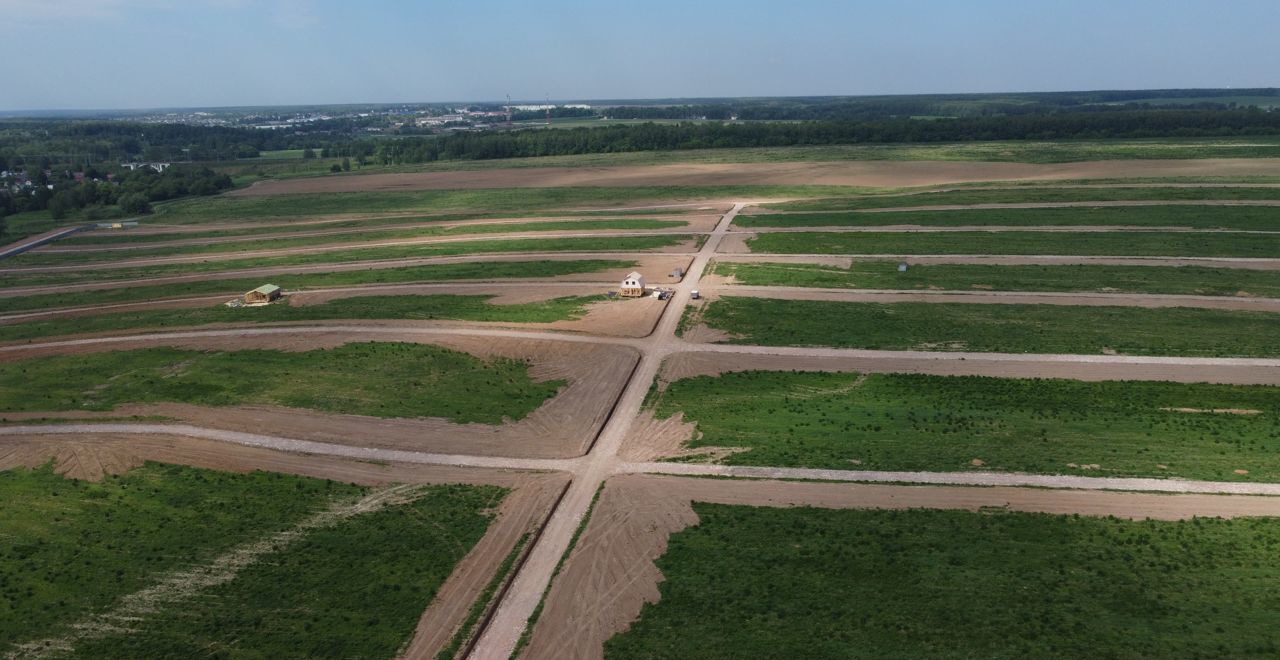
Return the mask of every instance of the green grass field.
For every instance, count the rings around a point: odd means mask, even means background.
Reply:
[[[790,300],[727,296],[687,313],[683,325],[698,321],[731,334],[730,343],[851,348],[883,350],[964,351],[984,352],[1154,355],[1220,357],[1257,357],[1280,356],[1280,344],[1274,340],[1280,316],[1272,313],[1190,308],[1151,308],[1007,304],[923,303],[866,303]]]
[[[193,596],[162,601],[132,624],[133,630],[80,639],[66,655],[77,657],[393,657],[412,634],[422,612],[457,562],[482,537],[505,490],[490,486],[428,486],[411,501],[364,513],[306,531],[300,540],[259,557],[225,582],[202,590]],[[49,468],[0,472],[0,490],[7,505],[0,513],[0,530],[15,542],[0,552],[0,574],[6,575],[6,590],[0,593],[0,652],[14,643],[68,633],[74,623],[118,609],[121,597],[155,584],[165,573],[204,565],[233,549],[283,530],[326,507],[352,501],[368,490],[326,481],[266,473],[235,474],[164,465],[150,464],[95,485],[54,476]]]
[[[572,260],[560,261],[542,260],[538,261],[482,262],[446,264],[291,275],[275,275],[264,278],[219,280],[215,279],[162,285],[152,285],[5,298],[0,298],[0,310],[7,312],[132,302],[215,294],[239,295],[260,285],[267,280],[290,292],[326,287],[337,287],[382,284],[463,280],[496,280],[549,277],[632,267],[636,262],[617,260]]]
[[[415,212],[419,213],[460,212],[542,211],[580,206],[631,206],[649,203],[665,204],[742,196],[833,196],[857,191],[841,186],[722,186],[702,187],[657,186],[653,187],[597,187],[501,188],[485,189],[295,194],[276,196],[232,197],[221,196],[187,199],[163,205],[157,209],[156,221],[168,224],[195,224],[213,221],[352,213]],[[532,159],[540,165],[546,165],[543,159]]]
[[[620,252],[657,250],[691,240],[699,244],[705,237],[690,235],[657,235],[651,236],[597,237],[548,239],[479,240],[454,243],[356,248],[327,252],[266,257],[233,259],[147,266],[123,266],[90,270],[20,274],[0,276],[0,287],[28,286],[110,280],[128,280],[167,276],[275,267],[358,262],[480,254],[495,254],[529,252]]]
[[[1030,514],[921,510],[898,511],[765,508],[693,503],[700,523],[672,536],[666,553],[655,562],[662,575],[659,601],[645,605],[637,621],[605,644],[605,658],[884,658],[888,659],[1155,658],[1269,658],[1280,654],[1280,603],[1272,588],[1280,576],[1274,557],[1280,529],[1275,519],[1203,519],[1175,522]]]
[[[746,285],[860,289],[923,290],[982,290],[1060,292],[1101,292],[1274,297],[1280,297],[1280,272],[1255,270],[1195,267],[1075,265],[1017,266],[973,264],[914,264],[905,273],[897,272],[897,261],[855,261],[850,268],[812,264],[719,261],[713,264],[710,273],[734,277],[736,283]]]
[[[764,204],[763,208],[799,212],[830,212],[863,209],[895,208],[937,205],[965,205],[980,204],[1136,201],[1223,200],[1280,200],[1280,189],[1263,187],[1182,187],[1172,186],[1093,188],[1045,187],[1045,183],[1031,183],[1026,186],[1015,188],[967,188],[906,194],[827,198]]]
[[[220,323],[243,324],[348,319],[458,320],[515,323],[547,323],[578,318],[584,315],[588,304],[605,300],[605,296],[565,297],[536,302],[505,305],[490,304],[493,295],[439,295],[360,296],[296,307],[283,303],[253,308],[229,308],[224,305],[186,309],[159,309],[75,317],[43,319],[0,326],[0,341],[36,340],[54,336],[143,329],[164,329]]]
[[[196,245],[110,250],[97,250],[69,253],[53,253],[29,252],[6,259],[6,265],[21,266],[83,264],[155,257],[246,252],[295,248],[335,246],[368,242],[436,238],[484,234],[518,232],[547,232],[562,231],[684,229],[688,226],[687,222],[646,219],[626,220],[589,220],[558,222],[499,224],[372,231],[345,234],[272,239],[268,242],[250,241],[238,241]]]
[[[946,227],[971,226],[1111,226],[1178,227],[1205,229],[1232,229],[1280,232],[1280,207],[1210,206],[1142,206],[1138,207],[1086,207],[1031,209],[988,209],[933,211],[857,212],[826,212],[738,216],[733,224],[742,228],[773,227],[800,227],[914,225]]]
[[[851,232],[847,233],[793,232],[763,233],[747,241],[751,251],[757,253],[800,254],[877,254],[910,255],[945,254],[1121,256],[1280,258],[1280,234],[1141,232],[1005,232],[959,231],[955,232]]]
[[[287,528],[336,499],[359,495],[360,488],[331,482],[263,472],[238,474],[167,465],[150,464],[121,476],[109,476],[97,485],[54,475],[51,464],[36,470],[16,469],[0,471],[0,490],[5,506],[0,508],[0,532],[6,539],[0,551],[0,652],[9,651],[13,643],[54,633],[60,626],[109,607],[123,595],[142,589],[164,572],[209,561],[237,545]]]
[[[678,380],[650,400],[661,419],[682,411],[686,422],[696,422],[699,433],[688,447],[749,447],[722,462],[747,465],[905,471],[968,471],[979,458],[985,470],[1118,477],[1168,477],[1222,481],[1280,481],[1280,387],[1145,382],[1049,380],[895,374],[811,373],[752,371]],[[1192,412],[1188,410],[1248,410],[1256,414]]]
[[[480,360],[467,354],[430,345],[382,342],[349,343],[336,348],[294,352],[267,350],[208,352],[162,348],[104,352],[77,356],[58,356],[0,364],[0,408],[9,411],[111,410],[119,404],[169,402],[214,406],[269,404],[328,412],[399,418],[442,417],[458,423],[502,424],[505,418],[520,420],[557,393],[564,381],[534,382],[529,378],[526,363],[509,359]]]

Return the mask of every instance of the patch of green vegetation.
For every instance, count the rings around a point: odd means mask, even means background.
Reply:
[[[3,216],[0,224],[3,228],[3,233],[0,233],[0,245],[5,245],[17,242],[23,239],[61,227],[75,224],[66,220],[55,220],[46,209],[41,211],[32,211]]]
[[[1280,207],[1214,206],[1135,206],[1131,207],[1083,207],[1027,209],[987,209],[931,211],[857,212],[819,212],[738,216],[733,223],[740,228],[913,225],[948,227],[971,226],[1125,226],[1280,231]]]
[[[813,373],[750,371],[678,380],[654,398],[655,414],[664,418],[679,412],[701,432],[688,447],[745,447],[748,451],[730,456],[725,462],[748,465],[906,471],[972,471],[971,460],[981,459],[984,470],[1119,477],[1169,477],[1226,481],[1280,481],[1280,387],[1116,381],[1099,382],[901,374]]]
[[[459,263],[288,275],[274,275],[267,278],[216,280],[209,280],[86,291],[78,291],[6,298],[0,298],[0,310],[7,312],[132,302],[213,294],[237,295],[261,285],[267,279],[289,292],[294,292],[314,288],[400,283],[463,280],[491,280],[550,277],[632,267],[637,262],[621,260],[542,260],[538,261],[503,261]]]
[[[293,194],[272,196],[208,197],[184,200],[160,206],[157,210],[159,220],[168,223],[199,223],[208,221],[347,213],[428,212],[448,212],[484,210],[490,212],[513,210],[522,212],[565,208],[577,205],[590,205],[603,208],[652,202],[668,203],[749,196],[810,197],[850,194],[851,188],[839,186],[654,186],[650,187],[598,187],[498,188],[482,189]],[[546,159],[530,159],[540,166],[549,165]]]
[[[892,195],[882,195],[805,200],[764,204],[764,208],[786,211],[808,212],[909,207],[935,205],[1008,204],[1023,203],[1062,203],[1130,201],[1268,200],[1280,200],[1280,189],[1265,187],[1191,187],[1163,186],[1095,188],[1048,187],[955,189]]]
[[[37,252],[26,253],[10,258],[7,262],[17,266],[58,265],[70,263],[86,264],[153,257],[225,253],[310,247],[339,246],[346,244],[379,241],[405,240],[480,234],[519,232],[614,230],[679,229],[687,227],[686,222],[646,219],[624,220],[591,220],[503,224],[472,224],[459,226],[359,232],[360,233],[273,239],[269,244],[253,241],[238,241],[180,246],[57,253]]]
[[[346,319],[464,320],[515,323],[547,323],[578,318],[585,314],[588,303],[605,300],[605,296],[573,296],[528,303],[504,305],[490,304],[495,295],[440,295],[359,296],[339,299],[315,305],[293,306],[283,303],[251,308],[229,308],[224,305],[186,309],[157,309],[88,316],[46,318],[0,326],[0,341],[32,340],[70,334],[86,334],[137,329],[161,329],[223,323],[237,324]]]
[[[456,565],[484,534],[494,514],[488,512],[500,502],[506,490],[491,486],[428,486],[416,500],[348,518],[337,524],[309,531],[304,539],[247,567],[232,581],[209,589],[203,596],[145,622],[138,633],[112,635],[80,645],[76,657],[194,657],[211,653],[233,657],[391,657],[411,638],[422,613]]]
[[[702,241],[705,236],[671,235],[542,239],[482,240],[449,243],[361,248],[306,254],[193,262],[152,266],[130,266],[66,272],[22,274],[0,277],[0,287],[28,286],[104,280],[130,280],[164,276],[303,265],[342,263],[479,254],[496,254],[520,252],[629,252],[658,249],[675,245],[687,240]]]
[[[905,272],[898,272],[896,261],[856,261],[848,268],[815,264],[722,261],[714,263],[711,273],[734,277],[737,283],[745,285],[864,289],[921,290],[983,290],[1061,292],[1101,292],[1280,297],[1280,272],[1255,270],[1199,267],[1070,265],[914,264]]]
[[[846,233],[796,232],[761,233],[747,243],[755,253],[807,254],[888,254],[907,255],[940,254],[1029,255],[1151,256],[1280,258],[1280,233],[1273,234],[1122,231],[1118,232],[1008,232],[958,231],[954,232],[850,232]]]
[[[212,406],[267,404],[332,412],[394,418],[442,417],[458,423],[500,424],[506,419],[521,420],[563,387],[564,381],[533,382],[524,362],[502,358],[485,361],[460,352],[424,344],[371,342],[346,344],[336,348],[294,352],[267,350],[208,352],[159,348],[49,357],[0,364],[0,406],[9,411],[110,410],[119,404],[173,402]]]
[[[930,510],[838,510],[807,508],[771,508],[693,503],[700,523],[671,536],[666,554],[658,559],[660,600],[645,605],[637,621],[605,644],[605,658],[992,658],[1265,658],[1280,654],[1280,603],[1272,593],[1280,572],[1274,557],[1280,529],[1275,519],[1198,519],[1177,522],[1021,513],[983,513]]]
[[[1193,308],[1151,308],[1014,304],[928,303],[865,303],[774,299],[728,296],[715,300],[702,309],[701,322],[731,334],[730,343],[774,345],[821,346],[883,350],[967,351],[984,352],[1098,354],[1109,352],[1131,355],[1266,357],[1280,355],[1280,344],[1274,340],[1280,316],[1273,313]]]
[[[433,215],[395,216],[352,219],[336,219],[323,222],[313,222],[317,218],[279,219],[267,224],[203,231],[181,231],[190,227],[171,227],[172,231],[157,231],[153,233],[135,233],[128,231],[98,232],[76,235],[58,241],[58,246],[95,245],[109,246],[138,245],[176,240],[222,238],[247,238],[269,234],[285,236],[311,232],[337,232],[359,235],[362,230],[429,223],[444,225],[454,222],[493,220],[493,215],[480,213],[453,213]],[[550,224],[555,229],[583,228],[582,222],[587,222],[586,228],[600,228],[593,218],[602,214],[578,212],[555,213],[551,212],[503,212],[503,220],[514,218],[529,218],[528,223],[476,223],[475,227],[483,228],[478,232],[509,231],[512,225]],[[670,209],[645,210],[642,215],[665,215],[671,218],[662,222],[688,224],[679,214]],[[621,217],[613,220],[630,223],[628,228],[660,228],[668,225],[639,225],[631,223],[646,219]],[[609,216],[631,216],[643,212],[612,212]],[[532,222],[538,217],[548,217],[544,223]],[[581,220],[557,220],[553,218],[584,218]],[[151,230],[163,229],[152,225]]]
[[[334,500],[359,494],[360,488],[326,481],[262,472],[239,474],[152,463],[119,476],[108,476],[99,484],[70,480],[55,474],[51,463],[35,470],[15,469],[0,472],[0,536],[6,540],[0,546],[0,652],[12,652],[14,644],[57,633],[61,627],[111,607],[121,596],[143,589],[166,572],[208,562],[237,545],[286,529]]]

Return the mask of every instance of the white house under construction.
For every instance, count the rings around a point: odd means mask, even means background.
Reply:
[[[645,295],[645,287],[644,278],[641,273],[632,271],[622,282],[620,288],[620,295],[624,297],[641,297]]]

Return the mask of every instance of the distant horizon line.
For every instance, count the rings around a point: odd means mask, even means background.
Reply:
[[[1280,94],[1280,87],[1263,86],[1259,87],[1192,87],[1116,88],[965,92],[924,92],[889,94],[814,94],[715,96],[636,97],[628,98],[584,98],[574,97],[551,99],[545,97],[533,99],[512,99],[508,102],[512,105],[583,103],[604,105],[682,103],[712,103],[734,101],[779,99],[873,99],[927,97],[949,97],[1050,94],[1078,94],[1118,92],[1220,92],[1228,91],[1247,92],[1267,91]],[[506,97],[498,99],[482,100],[395,101],[323,102],[303,103],[124,107],[108,108],[42,108],[0,109],[0,116],[21,117],[46,117],[52,115],[69,115],[101,113],[143,113],[204,110],[223,111],[237,110],[339,107],[360,107],[381,108],[391,106],[470,105],[507,105]]]

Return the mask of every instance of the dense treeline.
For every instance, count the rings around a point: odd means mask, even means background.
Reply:
[[[145,160],[150,161],[209,161],[256,157],[260,151],[318,146],[326,139],[344,138],[353,128],[352,121],[332,120],[309,127],[315,134],[299,135],[295,132],[233,127],[197,126],[178,124],[147,124],[118,121],[42,121],[0,121],[0,169],[47,169],[52,166]]]
[[[905,117],[952,117],[957,118],[1054,114],[1062,112],[1110,112],[1140,109],[1183,109],[1190,107],[1205,109],[1227,109],[1234,106],[1229,97],[1270,97],[1280,99],[1280,89],[1173,90],[1142,90],[1013,94],[975,94],[862,97],[815,97],[717,100],[649,105],[622,105],[600,109],[603,115],[617,119],[693,119],[761,121],[804,120],[866,120]],[[1168,102],[1163,100],[1198,98],[1204,101],[1188,107],[1184,101]]]
[[[618,125],[596,128],[504,132],[462,133],[430,138],[407,138],[360,147],[372,153],[334,155],[367,156],[386,164],[431,162],[438,160],[488,159],[639,151],[875,143],[917,143],[970,141],[1179,137],[1280,134],[1280,114],[1251,110],[1219,111],[1142,111],[969,118],[926,121],[903,119],[857,122],[820,122],[731,124],[709,123]]]
[[[80,209],[87,209],[86,218],[95,219],[150,213],[152,203],[192,195],[213,195],[232,186],[231,178],[207,168],[184,168],[172,167],[161,173],[145,168],[123,174],[111,182],[93,180],[94,171],[88,172],[85,180],[80,182],[64,177],[52,177],[41,172],[33,181],[36,185],[29,191],[12,194],[7,190],[0,189],[0,217],[23,212],[48,210],[53,219],[61,219]],[[4,227],[0,223],[0,235]]]

